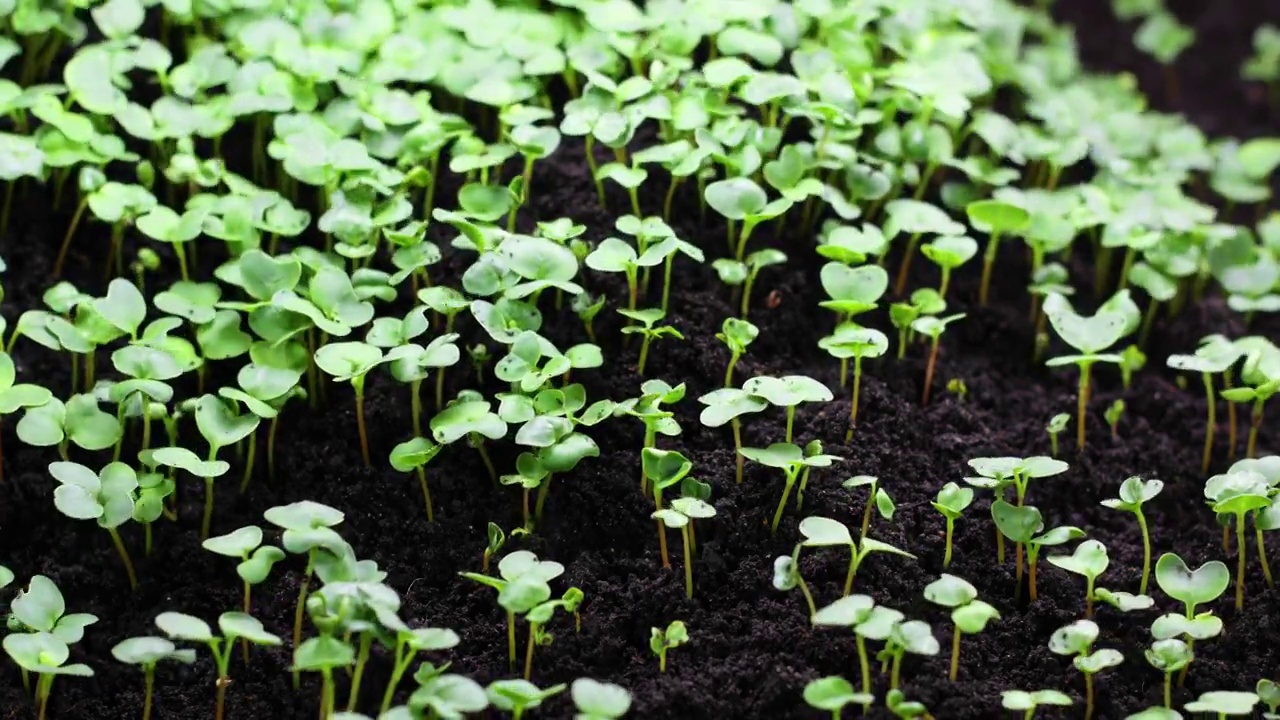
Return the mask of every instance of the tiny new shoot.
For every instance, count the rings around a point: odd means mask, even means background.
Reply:
[[[730,352],[730,358],[727,364],[724,380],[724,388],[731,388],[733,384],[733,373],[737,363],[748,347],[758,337],[759,329],[747,320],[729,317],[723,321],[721,331],[714,336],[727,346]]]
[[[998,255],[999,243],[1003,236],[1023,232],[1031,227],[1032,215],[1022,207],[998,200],[978,200],[968,204],[965,209],[970,223],[975,229],[987,233],[989,237],[983,258],[983,268],[979,292],[979,304],[984,307],[988,304],[991,281],[995,262]]]
[[[815,709],[831,713],[832,720],[840,720],[843,708],[848,705],[860,704],[868,707],[875,699],[870,693],[858,693],[848,681],[839,676],[827,676],[810,681],[804,688],[803,695],[805,702]]]
[[[838,326],[833,334],[820,340],[819,345],[834,357],[843,360],[852,357],[854,361],[854,376],[849,425],[845,438],[846,443],[851,441],[857,422],[861,386],[862,364],[864,358],[873,358],[881,356],[887,351],[889,343],[888,338],[878,330],[861,327],[849,321]]]
[[[1091,372],[1093,365],[1100,362],[1119,364],[1122,360],[1121,355],[1103,352],[1137,329],[1140,313],[1126,291],[1122,291],[1101,307],[1095,315],[1087,317],[1077,314],[1063,295],[1051,292],[1045,300],[1044,311],[1057,334],[1080,354],[1050,358],[1046,364],[1051,367],[1073,364],[1080,368],[1077,399],[1077,446],[1080,451],[1084,449],[1086,438],[1086,415],[1091,385]]]
[[[252,587],[265,581],[275,564],[284,559],[286,555],[282,549],[269,545],[263,545],[263,532],[259,526],[246,526],[225,535],[210,538],[201,544],[205,549],[217,554],[240,559],[235,570],[243,583],[243,612],[247,615],[252,613],[251,594]],[[247,666],[249,660],[248,639],[242,638],[242,656]]]
[[[1059,435],[1066,429],[1071,417],[1068,413],[1060,413],[1053,416],[1047,424],[1045,429],[1050,438],[1051,452],[1051,456],[1055,458],[1059,456]]]
[[[1189,646],[1193,646],[1196,639],[1212,637],[1221,632],[1222,622],[1209,611],[1197,614],[1197,606],[1207,604],[1215,600],[1225,592],[1231,581],[1230,572],[1226,565],[1219,561],[1210,561],[1192,571],[1177,554],[1165,553],[1156,561],[1155,574],[1157,584],[1166,595],[1184,604],[1185,614],[1181,616],[1171,613],[1158,618],[1153,625],[1151,633],[1159,639],[1187,634]],[[1180,674],[1179,685],[1184,681],[1189,667],[1189,663]]]
[[[1167,360],[1167,365],[1173,369],[1188,372],[1196,372],[1201,375],[1206,393],[1207,418],[1201,472],[1207,474],[1210,466],[1217,422],[1215,388],[1213,376],[1227,372],[1239,357],[1239,351],[1233,343],[1222,346],[1213,343],[1204,345],[1194,355],[1172,355]]]
[[[1086,705],[1084,720],[1091,720],[1094,712],[1095,698],[1093,676],[1105,669],[1119,665],[1124,659],[1122,654],[1117,650],[1105,648],[1094,651],[1092,647],[1099,634],[1099,627],[1091,620],[1079,620],[1055,631],[1049,640],[1049,649],[1056,654],[1071,656],[1073,664],[1084,676]]]
[[[670,521],[676,519],[663,514],[662,496],[665,489],[679,484],[692,471],[692,464],[682,453],[654,448],[643,448],[642,453],[642,470],[653,492],[655,511],[652,515],[657,522],[657,529],[661,560],[664,568],[670,568],[666,537],[665,527],[683,528],[683,525],[671,525]]]
[[[189,665],[196,660],[196,652],[191,649],[177,649],[173,642],[167,639],[153,636],[127,638],[113,647],[111,651],[114,658],[122,663],[139,666],[144,674],[144,700],[142,720],[150,720],[152,711],[155,669],[157,664],[165,659]]]
[[[659,672],[665,672],[667,663],[667,654],[669,650],[685,644],[689,638],[685,624],[678,619],[669,624],[665,630],[652,626],[649,646],[654,655],[659,658]]]
[[[1160,671],[1163,675],[1163,702],[1165,708],[1172,708],[1172,680],[1173,674],[1188,666],[1194,658],[1194,654],[1187,642],[1179,638],[1167,638],[1154,641],[1150,647],[1144,651],[1145,658],[1152,667]]]
[[[214,660],[217,673],[214,720],[223,720],[226,690],[231,681],[229,669],[235,639],[242,638],[253,644],[267,646],[277,646],[281,644],[281,639],[265,630],[261,622],[249,615],[239,612],[225,612],[218,618],[219,635],[215,635],[209,625],[198,618],[178,612],[164,612],[155,618],[155,625],[171,639],[207,645]]]
[[[1084,577],[1086,582],[1085,595],[1085,617],[1092,617],[1093,613],[1094,590],[1096,579],[1109,567],[1109,557],[1106,547],[1097,540],[1090,539],[1082,542],[1077,546],[1072,555],[1052,556],[1047,557],[1048,562],[1060,568]]]
[[[667,337],[672,337],[683,340],[685,336],[675,328],[669,325],[654,325],[665,318],[666,313],[661,308],[650,308],[639,310],[620,308],[617,312],[639,324],[635,325],[628,325],[622,328],[622,334],[639,334],[643,336],[636,367],[637,375],[643,376],[651,342],[656,338]]]
[[[994,607],[983,601],[977,599],[977,590],[970,583],[959,577],[944,573],[940,578],[925,587],[924,596],[927,601],[952,609],[951,616],[954,627],[952,651],[948,678],[953,682],[957,679],[959,664],[961,635],[981,633],[989,621],[1000,619],[1000,614]]]
[[[777,529],[791,493],[803,470],[810,467],[821,468],[827,467],[842,459],[836,456],[824,454],[805,455],[803,448],[790,443],[775,443],[766,448],[742,448],[740,452],[749,460],[770,467],[778,468],[783,471],[785,478],[784,490],[771,523],[771,533],[776,535]]]
[[[722,427],[726,422],[730,424],[733,432],[736,482],[741,485],[743,477],[743,463],[741,431],[741,417],[746,414],[760,412],[770,405],[766,399],[738,388],[720,388],[700,397],[698,401],[706,406],[699,415],[700,423],[707,427]]]
[[[654,511],[653,516],[669,528],[680,530],[682,534],[684,557],[686,596],[691,600],[694,592],[693,577],[693,548],[694,544],[693,523],[698,519],[714,517],[716,512],[714,507],[701,499],[693,497],[681,497],[672,501],[671,507]]]
[[[948,482],[940,489],[932,506],[944,516],[946,523],[945,546],[943,568],[949,567],[952,557],[954,522],[960,518],[966,508],[973,502],[974,492],[971,488],[963,488],[954,482]]]
[[[1044,689],[1036,691],[1008,690],[1002,692],[1002,707],[1008,710],[1023,713],[1023,720],[1033,720],[1038,706],[1050,706],[1069,707],[1073,702],[1071,697],[1059,691],[1051,689]]]
[[[1139,591],[1139,595],[1146,595],[1151,567],[1151,539],[1142,505],[1157,496],[1163,489],[1164,483],[1158,479],[1146,480],[1134,476],[1127,479],[1121,484],[1117,498],[1105,499],[1100,503],[1106,507],[1131,513],[1135,515],[1142,537],[1144,553],[1143,568]]]
[[[883,542],[864,537],[859,543],[855,544],[846,526],[838,521],[820,516],[811,516],[801,521],[799,529],[803,539],[801,544],[805,547],[849,547],[850,557],[844,588],[844,596],[848,597],[852,591],[857,572],[862,563],[873,553],[883,553],[901,556],[910,559],[915,559],[914,555]]]
[[[1236,595],[1235,606],[1237,610],[1243,610],[1247,548],[1245,544],[1245,524],[1247,515],[1270,507],[1272,485],[1262,473],[1233,466],[1232,471],[1211,477],[1205,484],[1204,495],[1219,518],[1233,515],[1236,528],[1237,546]]]
[[[930,315],[919,317],[911,323],[911,329],[929,338],[930,342],[930,350],[925,373],[921,402],[922,406],[928,405],[930,395],[939,352],[941,336],[949,324],[965,317],[963,313],[942,317]]]
[[[383,352],[381,348],[361,342],[333,342],[325,345],[317,350],[314,357],[317,365],[325,372],[333,377],[335,381],[351,383],[354,391],[357,428],[359,437],[361,456],[366,467],[371,467],[368,436],[364,412],[364,389],[367,373],[383,361]]]

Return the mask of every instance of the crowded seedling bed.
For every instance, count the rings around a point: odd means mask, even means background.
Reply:
[[[0,719],[410,720],[463,718],[1170,718],[1279,717],[1280,606],[1272,569],[1280,519],[1280,399],[1280,218],[1271,194],[1280,157],[1280,19],[1261,2],[930,0],[445,0],[82,0],[1,2],[0,255],[0,612]]]

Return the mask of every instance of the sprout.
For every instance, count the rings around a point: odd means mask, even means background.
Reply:
[[[516,661],[515,615],[526,613],[550,598],[551,591],[547,583],[563,574],[564,566],[554,561],[541,560],[532,552],[521,550],[508,554],[498,564],[499,577],[495,578],[482,574],[465,572],[459,573],[462,577],[475,581],[498,591],[497,601],[507,614],[509,666],[514,670]]]
[[[940,646],[927,622],[916,620],[895,623],[890,631],[884,649],[876,656],[883,661],[887,659],[890,663],[890,691],[898,689],[902,662],[906,653],[931,656],[939,653]]]
[[[1103,500],[1101,504],[1110,508],[1133,513],[1136,517],[1143,541],[1144,554],[1143,569],[1139,591],[1139,595],[1146,595],[1150,573],[1151,559],[1151,540],[1142,506],[1161,492],[1164,486],[1162,481],[1155,479],[1145,481],[1136,476],[1127,479],[1121,484],[1117,498]]]
[[[91,677],[95,674],[88,666],[78,663],[66,664],[70,656],[70,650],[67,642],[47,632],[24,633],[16,632],[4,636],[3,649],[22,670],[24,674],[33,673],[37,675],[35,698],[38,718],[43,719],[46,715],[49,697],[56,676]]]
[[[204,644],[208,646],[217,668],[215,711],[215,720],[222,720],[224,716],[225,697],[226,689],[231,682],[229,668],[234,640],[242,638],[255,645],[276,646],[281,645],[281,639],[265,630],[261,622],[247,614],[238,612],[225,612],[218,618],[218,625],[221,635],[215,635],[209,625],[200,619],[179,612],[163,612],[155,618],[155,625],[171,639]]]
[[[527,710],[537,708],[546,700],[563,692],[567,686],[563,684],[558,684],[542,690],[524,679],[499,679],[491,683],[486,689],[489,702],[493,707],[512,714],[512,720],[521,720]]]
[[[652,514],[667,527],[681,530],[683,540],[686,594],[691,600],[693,596],[693,567],[692,558],[694,542],[694,522],[698,519],[714,517],[716,512],[714,507],[701,499],[694,497],[681,497],[672,501],[670,508],[657,510]]]
[[[343,542],[333,527],[343,522],[345,516],[342,512],[323,504],[305,500],[286,505],[272,507],[263,512],[263,517],[270,523],[284,530],[281,538],[284,548],[291,553],[307,553],[307,564],[299,590],[299,594],[295,609],[292,646],[296,650],[300,646],[303,613],[306,603],[310,580],[315,569],[317,555],[320,550],[331,550]]]
[[[771,467],[780,469],[784,472],[785,480],[784,491],[776,510],[771,525],[771,533],[776,534],[777,528],[791,492],[803,469],[811,467],[827,467],[842,459],[836,456],[824,454],[806,455],[803,449],[791,443],[775,443],[766,448],[742,448],[740,452],[747,459]]]
[[[860,475],[846,479],[841,486],[848,489],[863,487],[868,487],[867,500],[864,505],[859,541],[866,537],[870,526],[871,510],[873,504],[885,519],[891,519],[894,508],[893,502],[886,492],[880,487],[878,476]]]
[[[1172,677],[1174,673],[1188,666],[1194,658],[1191,648],[1186,642],[1178,638],[1166,638],[1154,642],[1144,653],[1146,659],[1150,665],[1161,672],[1164,677],[1164,707],[1172,708]]]
[[[1192,571],[1178,555],[1166,552],[1157,560],[1155,574],[1157,583],[1166,595],[1185,604],[1185,615],[1167,614],[1156,620],[1152,628],[1153,635],[1160,639],[1189,635],[1188,645],[1193,647],[1195,639],[1212,637],[1221,632],[1222,622],[1209,611],[1196,613],[1196,606],[1209,603],[1221,596],[1230,583],[1230,573],[1225,564],[1219,561],[1211,561]],[[1181,685],[1189,668],[1189,664],[1183,668],[1180,678]]]
[[[935,316],[922,316],[911,323],[911,329],[930,338],[930,353],[926,368],[922,401],[922,405],[927,405],[930,393],[939,350],[941,336],[949,324],[965,317],[965,314],[961,313],[939,318]]]
[[[419,653],[446,650],[457,646],[461,640],[453,630],[445,628],[429,628],[422,628],[397,630],[395,635],[392,672],[384,693],[380,710],[380,717],[387,713],[393,701],[394,693],[404,675],[408,670]]]
[[[550,645],[553,639],[551,635],[543,631],[543,626],[550,622],[557,608],[562,608],[578,617],[578,608],[585,597],[583,592],[575,587],[571,587],[564,594],[561,599],[543,601],[525,613],[525,619],[529,626],[529,633],[526,649],[524,669],[524,680],[530,680],[532,672],[533,650],[537,645]]]
[[[1277,709],[1280,709],[1280,685],[1269,679],[1264,678],[1257,681],[1255,688],[1255,692],[1259,697],[1261,703],[1267,706],[1268,710],[1262,714],[1263,720],[1276,720]]]
[[[1244,541],[1244,529],[1245,517],[1248,513],[1261,510],[1270,506],[1271,485],[1263,474],[1249,469],[1237,469],[1233,467],[1231,472],[1214,476],[1207,481],[1204,488],[1204,495],[1210,502],[1212,508],[1219,517],[1234,515],[1237,532],[1238,558],[1236,585],[1236,610],[1243,609],[1246,548]]]
[[[657,526],[661,559],[664,568],[670,568],[664,525],[679,528],[683,527],[678,518],[663,514],[662,497],[663,490],[678,484],[685,478],[692,469],[692,464],[682,453],[645,447],[642,451],[642,470],[653,490],[655,512],[652,516],[658,521]]]
[[[649,645],[652,652],[659,658],[660,672],[665,672],[667,655],[668,650],[684,644],[688,641],[688,634],[684,623],[678,619],[669,624],[665,630],[655,627],[651,628],[650,641]]]
[[[763,398],[773,405],[785,408],[787,421],[784,442],[788,443],[792,442],[795,413],[798,405],[805,402],[827,402],[833,399],[831,391],[822,383],[806,376],[790,375],[781,377],[759,376],[750,379],[744,383],[743,390],[749,394]]]
[[[1049,640],[1049,649],[1056,654],[1072,656],[1073,665],[1085,676],[1085,693],[1086,701],[1085,720],[1089,720],[1093,717],[1094,703],[1094,691],[1093,676],[1102,670],[1119,665],[1124,659],[1122,654],[1114,649],[1106,648],[1093,651],[1092,646],[1099,634],[1099,627],[1092,620],[1079,620],[1055,631]]]
[[[1046,364],[1051,367],[1073,364],[1079,366],[1080,376],[1078,391],[1077,438],[1078,449],[1083,450],[1085,444],[1086,412],[1090,389],[1090,375],[1092,366],[1098,362],[1120,363],[1121,356],[1102,352],[1136,329],[1138,311],[1124,290],[1101,307],[1098,313],[1090,317],[1078,315],[1064,296],[1055,293],[1048,296],[1044,305],[1044,311],[1058,335],[1081,354],[1051,358]]]
[[[1185,705],[1184,709],[1190,712],[1216,714],[1219,720],[1224,720],[1229,716],[1252,716],[1254,709],[1259,701],[1259,696],[1253,692],[1241,691],[1210,691],[1201,694],[1196,700]]]
[[[1051,447],[1051,456],[1055,458],[1059,455],[1059,444],[1058,440],[1059,436],[1066,428],[1070,420],[1070,415],[1067,413],[1060,413],[1053,416],[1046,426],[1046,431],[1049,435]]]
[[[1145,367],[1147,362],[1147,357],[1137,345],[1128,345],[1120,354],[1121,360],[1119,364],[1122,381],[1122,387],[1127,391],[1132,383],[1133,374]]]
[[[904,720],[910,720],[914,718],[922,718],[922,720],[931,720],[932,717],[922,702],[908,700],[903,692],[897,688],[891,688],[886,695],[886,707],[897,717]]]
[[[983,260],[983,270],[979,293],[979,305],[986,307],[988,300],[990,284],[995,261],[998,255],[999,243],[1003,235],[1021,233],[1031,228],[1032,218],[1031,214],[1021,207],[997,200],[980,200],[969,203],[965,209],[970,223],[974,228],[987,233],[989,237]]]
[[[1018,690],[1007,690],[1002,692],[1002,707],[1009,710],[1024,712],[1024,720],[1032,720],[1039,705],[1067,707],[1071,705],[1073,701],[1069,696],[1059,691],[1050,689],[1045,689],[1031,692]]]
[[[902,613],[876,604],[868,595],[848,595],[817,611],[811,619],[812,625],[845,627],[854,630],[861,675],[861,692],[865,699],[863,703],[864,711],[872,702],[870,668],[866,646],[866,639],[882,641],[887,639],[893,627],[904,618]]]
[[[214,484],[214,479],[226,473],[229,468],[227,463],[217,460],[217,454],[221,448],[236,444],[254,432],[260,423],[258,415],[242,415],[217,396],[206,394],[196,401],[195,416],[198,429],[210,447],[208,459],[201,464],[194,454],[181,448],[166,448],[157,451],[157,460],[161,452],[177,450],[186,453],[178,457],[179,462],[171,463],[162,459],[161,464],[173,464],[205,480],[205,503],[201,529],[201,539],[208,538],[212,519]]]
[[[508,425],[499,415],[491,410],[492,403],[473,391],[465,391],[430,420],[429,425],[434,441],[439,444],[450,444],[466,436],[469,444],[477,450],[493,482],[497,483],[497,474],[484,445],[484,439],[496,440],[505,437],[508,431]]]
[[[747,243],[755,227],[760,223],[780,216],[793,205],[793,200],[783,197],[769,201],[765,192],[751,179],[744,177],[736,177],[711,183],[705,187],[704,200],[727,220],[727,228],[731,248],[735,248],[735,256],[740,262],[744,257]],[[741,232],[735,235],[735,221],[742,221]]]
[[[114,546],[124,565],[131,589],[137,589],[137,578],[130,557],[117,528],[132,519],[135,505],[134,494],[138,487],[137,473],[125,463],[111,462],[96,473],[81,464],[60,461],[49,464],[49,473],[60,483],[54,492],[54,502],[59,511],[73,519],[94,520],[109,533]]]
[[[759,333],[759,329],[747,320],[730,317],[723,320],[721,332],[714,336],[730,349],[730,357],[725,374],[724,388],[731,388],[733,384],[733,371],[739,359],[745,352],[747,347],[755,340]]]
[[[489,571],[490,561],[493,556],[497,554],[506,542],[506,536],[500,526],[493,522],[489,522],[486,530],[487,544],[482,556],[482,563],[481,572],[486,573]]]
[[[156,665],[163,660],[170,660],[186,664],[194,663],[196,656],[195,651],[190,649],[179,649],[168,639],[151,636],[128,638],[113,647],[111,653],[118,661],[127,664],[140,666],[144,674],[144,693],[143,720],[150,720],[152,708],[152,698]]]
[[[294,649],[292,669],[296,674],[305,671],[321,673],[322,681],[321,686],[320,711],[322,716],[331,717],[336,709],[335,689],[333,679],[333,670],[338,669],[350,669],[355,661],[355,651],[347,641],[323,634],[316,637],[310,638]]]
[[[629,711],[631,704],[631,695],[625,688],[611,683],[597,681],[590,678],[579,678],[570,685],[570,692],[575,707],[578,711],[575,720],[619,720]]]
[[[604,240],[583,260],[587,267],[598,272],[611,272],[624,274],[628,288],[628,302],[626,310],[637,311],[639,287],[639,278],[638,269],[642,267],[649,268],[663,262],[663,257],[656,246],[638,254],[635,248],[629,243],[613,236]]]
[[[968,387],[964,380],[960,378],[952,378],[947,381],[946,387],[946,391],[956,396],[958,402],[963,403],[968,394]]]
[[[850,357],[854,358],[854,377],[849,426],[845,439],[845,443],[850,442],[856,426],[861,383],[862,362],[864,358],[874,358],[882,355],[888,350],[888,339],[884,334],[877,330],[862,327],[852,323],[842,323],[832,334],[819,341],[819,346],[826,350],[835,357],[843,360]]]
[[[921,248],[921,252],[941,269],[941,278],[938,295],[945,299],[950,283],[951,273],[966,263],[976,255],[978,250],[978,245],[976,241],[966,236],[941,236]]]
[[[809,608],[809,614],[811,622],[815,615],[816,609],[812,595],[800,572],[799,555],[804,543],[797,543],[790,555],[778,556],[774,558],[772,584],[775,589],[785,592],[799,587]]]
[[[38,408],[47,404],[52,398],[51,391],[39,385],[24,383],[16,383],[16,367],[9,353],[0,351],[0,419],[21,409]],[[0,452],[0,480],[3,480],[3,456]]]
[[[86,613],[65,613],[65,599],[53,581],[42,575],[34,575],[25,590],[20,590],[10,603],[9,629],[15,631],[21,630],[50,635],[59,642],[69,645],[79,642],[83,637],[85,628],[98,622],[97,616]]]
[[[940,578],[925,587],[924,598],[930,602],[952,609],[951,616],[954,625],[954,629],[949,678],[954,683],[958,673],[961,634],[971,634],[980,633],[990,621],[1000,619],[1000,614],[994,607],[983,601],[977,599],[977,590],[969,583],[961,578],[944,573]]]
[[[1108,408],[1104,413],[1104,418],[1110,428],[1112,439],[1118,438],[1118,424],[1126,408],[1125,400],[1117,398]]]
[[[856,704],[868,705],[875,700],[873,695],[856,692],[851,684],[841,676],[827,676],[810,681],[804,688],[803,695],[805,702],[816,709],[830,712],[833,720],[840,720],[843,708],[847,705]]]
[[[1092,617],[1093,613],[1094,586],[1097,577],[1107,570],[1109,559],[1106,547],[1100,541],[1089,539],[1079,544],[1071,556],[1048,556],[1047,561],[1060,568],[1083,576],[1086,581],[1086,617]]]
[[[616,404],[613,411],[615,415],[624,414],[639,418],[645,427],[642,449],[654,447],[658,433],[668,436],[678,436],[682,430],[672,411],[663,409],[663,405],[679,402],[684,397],[686,389],[683,383],[673,387],[658,378],[642,382],[640,396]],[[641,464],[640,485],[641,492],[647,494],[647,479]]]
[[[720,388],[698,398],[699,402],[707,406],[701,412],[699,418],[703,425],[709,427],[719,427],[729,422],[733,430],[736,471],[735,475],[737,484],[741,484],[743,473],[743,456],[741,452],[741,416],[748,413],[760,412],[770,404],[766,399],[737,388]]]
[[[838,521],[818,516],[811,516],[801,521],[799,529],[804,538],[801,544],[805,547],[848,547],[850,551],[850,559],[844,587],[844,596],[848,596],[852,591],[857,571],[865,559],[873,553],[885,553],[915,559],[914,555],[883,542],[871,538],[863,537],[859,543],[855,544],[846,526]]]
[[[1216,402],[1213,375],[1227,372],[1240,356],[1240,350],[1234,345],[1228,345],[1224,348],[1213,344],[1202,345],[1195,355],[1173,355],[1168,358],[1167,363],[1169,367],[1177,370],[1200,373],[1206,390],[1207,408],[1207,422],[1201,472],[1208,474],[1216,427]]]
[[[666,313],[658,307],[640,310],[618,309],[619,313],[640,324],[626,326],[621,330],[625,334],[639,334],[643,336],[641,347],[637,363],[637,375],[643,376],[650,344],[654,339],[669,336],[684,340],[684,335],[670,325],[653,326],[665,318]]]
[[[285,558],[285,551],[270,545],[262,545],[263,535],[261,528],[254,526],[246,526],[225,535],[210,538],[201,544],[205,549],[220,555],[238,558],[242,561],[237,565],[236,570],[243,583],[243,612],[251,615],[251,587],[265,581],[274,565]],[[242,652],[247,666],[248,660],[248,641],[242,641]]]
[[[946,522],[945,549],[943,563],[944,568],[949,567],[952,556],[952,541],[955,522],[972,502],[974,494],[973,490],[969,488],[962,488],[954,482],[948,482],[940,490],[935,501],[931,503],[934,508],[944,516]]]
[[[1030,506],[1015,506],[998,497],[991,505],[991,515],[1000,537],[1007,537],[1016,543],[1016,592],[1020,594],[1023,574],[1023,547],[1035,540],[1035,535],[1043,526],[1042,516],[1037,508]]]

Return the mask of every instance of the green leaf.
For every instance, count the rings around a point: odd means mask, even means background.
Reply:
[[[1161,590],[1171,597],[1182,602],[1190,607],[1210,602],[1220,596],[1230,584],[1230,572],[1224,563],[1217,561],[1210,561],[1192,571],[1177,554],[1165,553],[1158,560],[1156,566],[1156,578]]]

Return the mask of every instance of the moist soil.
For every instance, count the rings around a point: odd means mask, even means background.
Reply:
[[[709,267],[677,263],[671,321],[689,339],[658,341],[650,352],[649,375],[687,384],[688,396],[674,408],[684,433],[659,443],[693,459],[698,477],[712,485],[717,517],[699,525],[694,600],[685,599],[678,535],[670,535],[673,568],[661,569],[650,500],[638,492],[640,424],[624,417],[590,429],[602,452],[555,482],[541,528],[507,544],[565,564],[558,590],[574,585],[585,591],[580,632],[563,616],[550,626],[555,642],[536,651],[533,678],[541,687],[589,676],[621,683],[634,693],[632,718],[817,718],[800,698],[805,682],[826,674],[858,677],[853,637],[845,631],[810,628],[802,595],[771,586],[773,559],[792,550],[800,517],[821,514],[857,527],[866,493],[840,487],[849,475],[878,475],[898,506],[891,521],[875,518],[870,535],[913,552],[917,561],[873,555],[857,575],[857,591],[933,625],[943,650],[936,658],[907,657],[902,688],[943,720],[996,717],[1001,690],[1059,688],[1083,702],[1081,675],[1046,646],[1053,629],[1083,616],[1084,581],[1042,562],[1036,603],[1017,588],[1012,560],[998,565],[987,496],[977,500],[955,527],[953,573],[970,580],[1003,617],[963,643],[959,681],[946,681],[951,626],[946,613],[922,600],[922,588],[943,570],[944,522],[929,502],[943,483],[962,479],[969,457],[1047,454],[1046,420],[1075,408],[1075,376],[1032,363],[1025,260],[1011,245],[1001,256],[991,308],[976,307],[976,267],[958,273],[949,300],[969,316],[945,336],[930,405],[920,406],[926,347],[910,347],[906,360],[868,363],[855,439],[847,444],[847,389],[832,403],[799,410],[797,441],[820,439],[845,462],[810,479],[801,513],[790,507],[775,538],[767,527],[783,485],[778,472],[748,465],[744,483],[735,485],[731,434],[699,425],[697,396],[720,386],[728,353],[712,336],[737,307]],[[520,524],[518,494],[492,485],[476,452],[463,446],[447,448],[428,468],[437,520],[428,525],[415,481],[386,467],[386,453],[411,433],[407,389],[382,374],[370,380],[366,406],[376,467],[362,467],[350,389],[332,385],[323,413],[290,405],[280,431],[275,484],[260,459],[250,492],[241,497],[230,480],[219,484],[214,533],[262,522],[263,509],[306,498],[346,512],[341,531],[361,557],[375,559],[402,597],[406,622],[454,629],[462,638],[457,649],[429,657],[483,683],[508,676],[504,621],[491,591],[456,576],[479,567],[489,520],[509,529]],[[8,453],[0,496],[0,549],[20,581],[42,572],[63,589],[69,611],[99,615],[72,657],[94,667],[95,678],[57,681],[49,717],[113,720],[140,716],[142,673],[112,660],[109,648],[126,637],[155,633],[154,615],[175,609],[211,620],[242,603],[233,561],[202,551],[198,538],[202,488],[182,480],[179,522],[157,524],[153,554],[144,558],[139,530],[125,532],[142,584],[132,593],[107,536],[93,524],[67,521],[53,507],[48,451],[19,445],[9,419],[2,436]],[[1163,479],[1166,490],[1146,508],[1157,554],[1175,550],[1194,566],[1215,558],[1234,564],[1236,547],[1225,553],[1200,488],[1205,403],[1194,382],[1183,388],[1162,361],[1210,332],[1244,333],[1239,320],[1215,297],[1155,327],[1148,366],[1125,391],[1113,371],[1101,371],[1090,407],[1087,448],[1077,456],[1069,429],[1062,440],[1069,473],[1032,484],[1027,501],[1043,510],[1047,526],[1077,525],[1108,546],[1112,563],[1099,584],[1136,593],[1143,557],[1133,517],[1098,505],[1129,475]],[[1131,48],[1132,27],[1117,26],[1102,0],[1061,4],[1064,18],[1078,24],[1085,62],[1100,70],[1132,69],[1159,108],[1182,110],[1211,134],[1247,137],[1277,129],[1260,92],[1235,80],[1254,27],[1280,13],[1255,0],[1171,4],[1202,38],[1176,67],[1181,85],[1176,107],[1162,96],[1162,72]],[[791,262],[763,273],[750,316],[762,332],[738,366],[737,375],[801,373],[839,389],[838,365],[815,345],[834,320],[820,312],[819,262],[808,238],[789,236],[782,228],[755,240],[788,250]],[[1212,606],[1227,624],[1223,636],[1201,644],[1178,704],[1206,690],[1248,689],[1280,663],[1280,595],[1265,586],[1251,542],[1246,607],[1236,613],[1229,593]],[[1156,611],[1177,610],[1157,591],[1157,609],[1126,615],[1100,607],[1101,646],[1120,649],[1127,661],[1099,676],[1096,718],[1119,718],[1160,701],[1160,675],[1141,658]],[[52,261],[69,213],[34,191],[20,202],[7,249],[5,317],[10,324],[50,286]],[[288,648],[254,651],[249,667],[234,659],[226,714],[232,720],[314,718],[319,688],[313,677],[291,688]],[[624,195],[610,195],[606,211],[595,198],[579,144],[569,143],[534,172],[533,218],[573,217],[599,240],[628,205]],[[194,666],[161,665],[156,684],[156,718],[208,718],[214,703],[214,665],[203,652]],[[616,315],[605,311],[595,324],[608,364],[576,375],[593,399],[635,396],[637,345],[623,345]],[[253,611],[272,630],[287,637],[303,568],[293,557],[254,592]],[[841,550],[806,551],[801,568],[820,606],[838,598],[849,556]],[[696,196],[679,193],[673,226],[714,257],[725,254],[724,224],[699,218]],[[76,237],[67,274],[83,288],[99,288],[107,237],[88,225]],[[38,379],[66,397],[68,364],[26,341],[15,349],[20,377]],[[0,662],[0,719],[35,717],[14,666]],[[648,649],[650,628],[684,620],[691,642],[671,652],[665,675]],[[744,444],[758,446],[782,440],[781,413],[765,413],[745,424]],[[561,346],[585,340],[576,316],[546,311],[544,332]],[[390,668],[386,656],[374,654],[359,708],[373,714]],[[470,370],[465,359],[448,373],[448,388],[498,387]],[[1101,413],[1117,397],[1128,408],[1113,437]],[[447,255],[435,278],[455,284],[466,258]],[[616,301],[625,292],[615,279],[588,276],[590,287]],[[540,717],[569,718],[572,705],[564,695],[544,703]],[[916,262],[910,287],[937,285],[934,269]],[[1274,424],[1261,434],[1260,454],[1280,449]],[[1224,427],[1220,428],[1214,470],[1229,466]],[[502,445],[491,450],[498,468],[512,467],[514,450]],[[1252,330],[1278,338],[1280,322],[1262,317]],[[658,211],[664,186],[641,198],[645,211]],[[943,390],[952,377],[969,387],[963,400]],[[1082,717],[1080,705],[1041,717]],[[481,330],[462,322],[463,340],[476,341]],[[1086,288],[1091,268],[1078,265],[1076,285]],[[231,380],[233,367],[214,369],[210,380]],[[876,694],[883,699],[888,680],[877,675]],[[149,289],[173,281],[149,277]],[[891,717],[881,705],[869,717]]]

